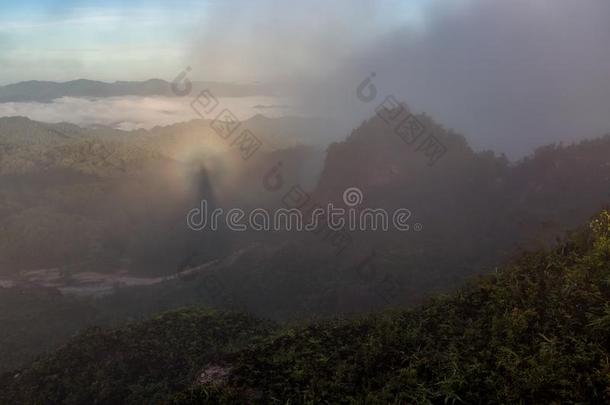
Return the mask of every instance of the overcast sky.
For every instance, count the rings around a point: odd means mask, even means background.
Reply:
[[[64,81],[79,78],[107,80],[142,80],[155,77],[171,80],[186,66],[191,66],[193,78],[207,80],[280,83],[293,91],[305,108],[317,113],[334,115],[352,125],[373,112],[375,105],[364,105],[355,98],[355,86],[372,71],[381,97],[393,93],[417,111],[425,111],[446,126],[463,132],[477,149],[492,148],[518,158],[540,144],[598,136],[610,130],[610,0],[385,0],[292,1],[252,0],[194,1],[80,1],[26,0],[3,5],[0,20],[0,80],[2,84],[31,79]]]

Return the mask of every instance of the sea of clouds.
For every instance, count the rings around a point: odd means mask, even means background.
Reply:
[[[31,102],[16,102],[0,103],[0,117],[15,116],[24,116],[33,120],[50,123],[66,122],[75,124],[83,127],[106,126],[121,130],[148,129],[157,126],[164,126],[200,118],[192,109],[190,105],[193,97],[165,97],[157,96],[153,97],[125,96],[126,97],[86,98],[62,97],[49,103]],[[271,118],[297,114],[287,104],[287,100],[278,97],[264,96],[253,96],[249,97],[233,97],[219,98],[219,102],[224,108],[228,108],[241,120],[245,120],[257,114],[262,114]]]

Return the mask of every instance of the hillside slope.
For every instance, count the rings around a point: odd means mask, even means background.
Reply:
[[[42,358],[26,369],[4,375],[0,381],[0,403],[142,403],[419,403],[607,403],[610,399],[610,213],[603,211],[587,227],[573,233],[553,250],[527,254],[503,270],[449,296],[436,298],[416,309],[371,315],[353,320],[339,320],[273,330],[273,326],[237,315],[221,316],[189,311],[167,314],[144,323],[108,332],[91,330],[50,356]]]
[[[144,322],[120,329],[105,331],[98,328],[92,328],[81,334],[69,344],[47,358],[33,363],[30,369],[17,373],[5,374],[0,383],[6,390],[0,396],[0,403],[44,404],[57,403],[75,404],[96,403],[100,404],[137,403],[162,403],[175,392],[188,388],[196,379],[201,368],[222,355],[251,344],[272,330],[273,325],[244,315],[220,313],[206,310],[184,310],[177,312],[168,312]]]

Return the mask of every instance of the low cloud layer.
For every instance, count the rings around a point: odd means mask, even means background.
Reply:
[[[34,120],[51,123],[62,122],[67,122],[86,127],[101,125],[124,130],[130,130],[143,128],[149,129],[155,126],[162,126],[201,118],[189,107],[193,97],[178,98],[174,97],[144,97],[128,96],[91,99],[68,97],[57,99],[50,103],[27,102],[21,103],[0,103],[0,116],[25,116]],[[261,113],[269,117],[276,117],[289,114],[293,111],[286,104],[286,100],[277,97],[253,96],[251,97],[235,97],[219,98],[219,102],[234,113],[239,119],[244,120]]]

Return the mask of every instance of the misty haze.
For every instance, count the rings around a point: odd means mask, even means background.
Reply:
[[[272,0],[83,1],[79,0],[26,0],[1,6],[0,43],[0,404],[586,404],[610,404],[610,2],[600,0],[378,0],[283,2]]]

